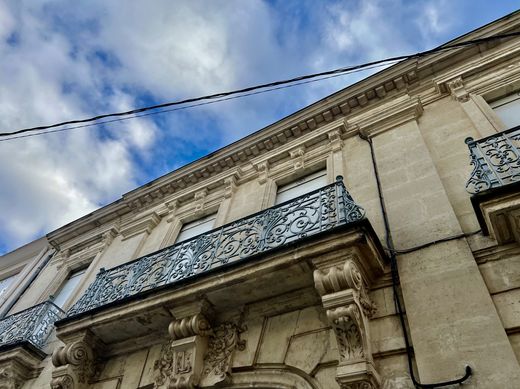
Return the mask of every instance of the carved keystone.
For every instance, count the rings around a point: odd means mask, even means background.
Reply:
[[[375,306],[369,299],[365,280],[359,268],[353,259],[348,259],[341,266],[336,263],[329,264],[321,262],[314,263],[318,267],[314,272],[314,280],[316,289],[322,297],[322,302],[337,340],[340,359],[337,370],[336,379],[342,389],[375,389],[380,387],[380,379],[374,367],[370,346],[370,338],[368,330],[368,320],[376,310]]]

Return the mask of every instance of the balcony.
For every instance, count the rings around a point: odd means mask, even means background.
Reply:
[[[338,177],[336,182],[302,196],[215,229],[130,262],[108,270],[102,269],[83,295],[67,313],[67,319],[78,316],[96,309],[134,298],[140,298],[145,294],[201,276],[240,262],[249,262],[253,257],[296,244],[303,239],[318,235],[344,225],[354,224],[364,219],[364,210],[355,203],[343,184],[342,177]]]
[[[519,193],[520,179],[520,125],[513,128],[491,136],[486,137],[476,141],[471,138],[465,139],[470,151],[471,163],[473,170],[469,179],[466,184],[466,189],[472,196],[471,200],[483,232],[495,238],[501,244],[516,241],[520,242],[520,227],[518,223],[520,215],[520,197]]]
[[[466,139],[470,152],[471,164],[473,167],[473,171],[466,185],[467,191],[472,194],[479,194],[494,189],[520,182],[520,125],[509,130],[476,141],[471,138]]]
[[[54,322],[64,317],[64,312],[50,301],[47,301],[30,308],[6,317],[0,320],[0,350],[9,348],[24,344],[29,344],[42,352],[46,341],[54,326]]]

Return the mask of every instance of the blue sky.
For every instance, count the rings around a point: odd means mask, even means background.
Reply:
[[[446,0],[280,1],[181,1],[93,0],[86,2],[12,0],[0,4],[0,132],[45,124],[228,90],[403,54],[429,49],[516,10],[519,1],[452,1]],[[7,252],[120,197],[123,193],[236,140],[370,74],[364,72],[306,85],[181,111],[66,132],[0,143],[0,254]]]

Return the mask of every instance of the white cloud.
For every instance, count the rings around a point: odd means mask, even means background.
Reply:
[[[285,1],[270,3],[259,1],[110,1],[94,0],[77,5],[64,0],[28,2],[13,1],[0,3],[0,125],[2,131],[129,109],[141,105],[212,93],[362,62],[419,48],[424,42],[409,37],[395,9],[403,6],[399,0],[387,2],[371,0],[352,2]],[[160,174],[201,150],[212,150],[255,130],[361,77],[356,75],[301,87],[160,116],[117,122],[100,129],[82,129],[45,136],[0,143],[0,240],[12,248],[95,209],[152,177],[148,173]],[[435,1],[418,16],[427,19],[430,30],[442,33],[445,19]]]

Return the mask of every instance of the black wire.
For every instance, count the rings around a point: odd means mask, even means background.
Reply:
[[[343,73],[299,82],[288,85],[281,86],[243,94],[200,103],[188,105],[183,107],[173,108],[149,112],[126,117],[102,121],[59,129],[41,132],[16,136],[11,136],[5,139],[0,139],[0,142],[23,138],[48,134],[96,126],[109,123],[126,121],[132,119],[183,110],[200,106],[208,105],[234,99],[266,93],[272,91],[290,88],[296,86],[312,83],[343,76],[358,72],[389,65],[386,63],[372,66]]]
[[[384,249],[390,252],[397,254],[404,254],[416,251],[430,246],[439,243],[447,242],[453,240],[470,237],[479,233],[483,230],[479,229],[469,233],[463,233],[456,235],[432,241],[419,245],[403,249],[393,249],[389,247],[384,247]]]
[[[165,103],[121,112],[98,115],[90,118],[66,121],[54,124],[21,129],[9,132],[0,133],[0,136],[6,136],[19,134],[32,131],[40,131],[72,124],[86,123],[110,117],[119,117],[131,115],[157,109],[162,108],[205,100],[211,100],[238,94],[250,92],[255,90],[278,86],[319,77],[342,73],[384,63],[422,57],[430,54],[467,46],[474,45],[511,37],[520,36],[520,32],[514,32],[510,33],[481,38],[439,47],[410,55],[403,55],[352,66],[340,68],[323,72],[305,75],[289,79],[263,84],[253,86],[231,91]]]

